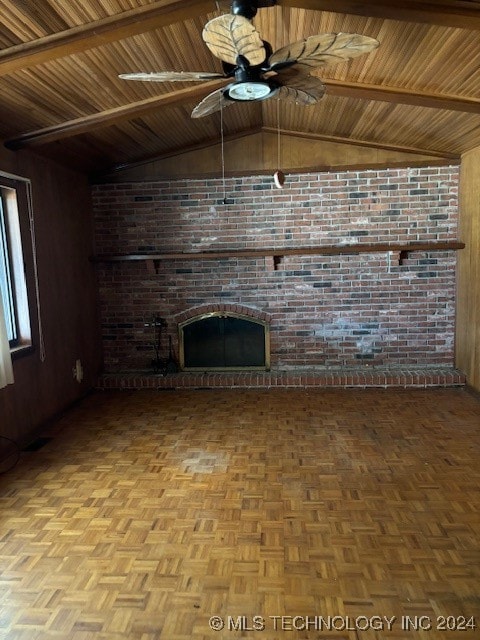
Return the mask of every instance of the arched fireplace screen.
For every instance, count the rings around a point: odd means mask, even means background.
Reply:
[[[249,369],[268,370],[270,366],[270,352],[269,327],[267,322],[236,313],[223,311],[205,314],[191,318],[179,324],[179,353],[181,369],[187,371],[210,370],[223,371],[230,370]]]

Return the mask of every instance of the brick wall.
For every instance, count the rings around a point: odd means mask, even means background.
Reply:
[[[144,326],[156,314],[166,318],[176,351],[178,318],[195,312],[196,308],[243,306],[268,317],[271,322],[271,358],[273,367],[331,366],[388,366],[453,364],[453,352],[456,256],[454,252],[412,252],[400,267],[392,255],[384,253],[349,256],[285,256],[275,270],[272,258],[236,258],[215,261],[161,260],[157,273],[148,270],[144,262],[99,263],[98,268],[103,327],[105,367],[107,371],[144,369],[151,360],[153,332]],[[226,179],[226,195],[230,203],[223,205],[224,191],[222,180],[205,180],[97,185],[93,188],[97,253],[127,254],[131,253],[292,247],[360,243],[456,240],[458,166],[290,175],[283,190],[275,190],[271,176]],[[168,349],[165,333],[163,349]]]

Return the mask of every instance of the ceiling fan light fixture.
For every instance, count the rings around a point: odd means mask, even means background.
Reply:
[[[132,80],[147,80],[164,82],[221,79],[230,79],[231,84],[206,95],[191,113],[192,119],[208,115],[236,102],[259,102],[277,95],[280,99],[303,105],[314,105],[325,95],[325,86],[318,77],[310,74],[314,68],[351,59],[375,49],[380,43],[373,38],[357,34],[341,33],[329,33],[310,36],[300,41],[289,44],[273,52],[270,44],[262,38],[248,17],[254,15],[259,7],[273,7],[280,0],[230,0],[232,13],[213,18],[203,27],[202,38],[213,55],[223,62],[223,74],[200,72],[168,72],[121,74],[121,78]]]
[[[272,96],[276,92],[277,88],[270,85],[269,83],[261,81],[247,81],[243,82],[235,83],[225,89],[225,95],[230,99],[236,101],[256,101],[265,99]]]

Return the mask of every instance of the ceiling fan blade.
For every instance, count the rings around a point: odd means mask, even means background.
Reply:
[[[193,110],[191,116],[193,118],[200,118],[220,110],[235,103],[233,100],[226,99],[223,93],[224,89],[219,89],[207,95]]]
[[[223,74],[203,72],[185,72],[163,71],[164,72],[141,73],[134,73],[120,74],[119,78],[127,80],[160,82],[193,81],[201,81],[220,78],[225,78]]]
[[[266,52],[259,33],[248,19],[239,15],[230,15],[226,14],[213,19],[205,25],[202,36],[207,46],[214,55],[225,62],[236,65],[238,56],[244,56],[252,66],[261,64],[265,60]]]
[[[276,79],[282,85],[276,95],[278,98],[304,105],[309,105],[317,103],[324,95],[326,90],[325,85],[316,77],[309,75],[288,74],[285,79],[279,74]]]
[[[276,80],[281,84],[276,96],[280,99],[303,105],[309,105],[316,104],[325,94],[326,89],[324,84],[316,77],[307,75],[299,75],[293,76],[287,79],[285,79],[284,84],[278,75]]]
[[[273,53],[268,60],[271,69],[275,70],[284,66],[292,66],[295,70],[309,73],[314,68],[342,62],[371,51],[378,47],[379,43],[376,39],[364,35],[343,33],[336,34],[332,33],[312,36],[304,40],[286,46]]]

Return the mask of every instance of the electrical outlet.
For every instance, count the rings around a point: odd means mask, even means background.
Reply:
[[[80,359],[77,359],[74,367],[72,370],[73,376],[75,380],[79,383],[83,380],[83,368]]]

